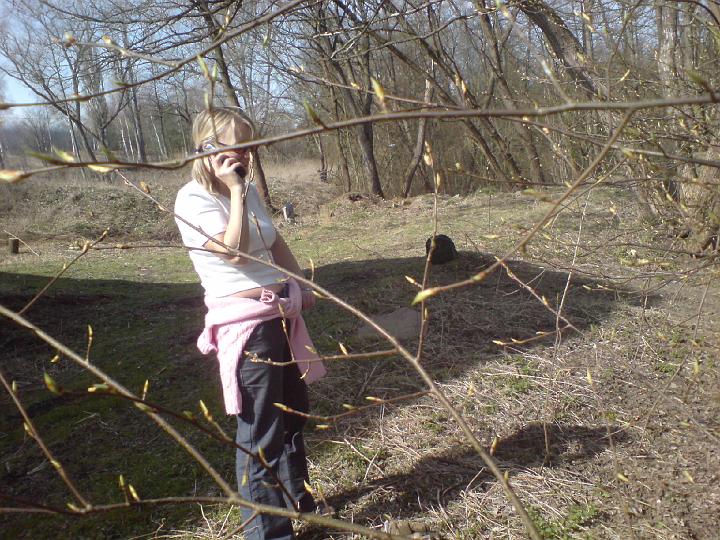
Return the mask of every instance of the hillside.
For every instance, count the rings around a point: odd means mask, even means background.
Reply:
[[[581,190],[523,251],[473,286],[454,289],[428,300],[429,323],[421,363],[496,460],[545,538],[714,538],[720,522],[720,402],[718,365],[720,292],[711,284],[718,270],[706,261],[686,256],[680,243],[639,220],[629,195],[619,187]],[[169,218],[121,185],[44,184],[34,180],[15,188],[0,186],[4,200],[0,227],[28,241],[17,256],[4,255],[0,267],[0,304],[18,311],[66,264],[80,253],[76,247],[111,226],[111,237],[78,259],[27,312],[28,319],[139,394],[148,380],[148,400],[171,410],[198,412],[201,399],[224,430],[233,433],[233,421],[222,414],[216,365],[194,348],[204,315],[202,293]],[[313,419],[307,435],[313,487],[347,521],[393,532],[455,539],[524,538],[523,526],[497,483],[438,400],[427,394],[359,410],[336,421]],[[64,357],[51,363],[55,352],[27,330],[2,319],[3,374],[17,383],[19,397],[48,446],[87,496],[97,505],[125,501],[117,476],[132,484],[141,498],[221,495],[206,474],[131,403],[86,389],[98,381]],[[275,202],[293,201],[299,215],[295,224],[277,223],[302,265],[315,268],[314,281],[372,317],[409,307],[423,278],[425,241],[434,231],[435,200],[433,194],[393,202],[366,196],[349,198],[314,180],[314,167],[306,162],[269,173]],[[444,286],[473,276],[509,250],[544,215],[557,191],[535,194],[488,192],[437,199],[437,230],[454,238],[460,257],[447,265],[431,267],[428,286]],[[239,511],[225,506],[192,504],[115,510],[81,519],[58,516],[3,515],[0,524],[12,538],[231,538],[240,523]],[[426,387],[407,361],[395,355],[376,359],[332,361],[327,377],[311,387],[312,414],[331,417],[360,406],[421,392]],[[33,440],[24,434],[21,417],[7,393],[0,398],[1,493],[62,508],[71,497]],[[322,300],[305,317],[318,350],[328,355],[386,350],[389,343],[357,335],[362,323],[330,300]],[[233,482],[234,453],[176,418],[174,424]],[[147,181],[161,202],[169,205],[182,177]],[[300,524],[304,540],[358,537]],[[43,384],[44,371],[67,391],[56,397]],[[418,348],[417,338],[402,340],[411,352]]]

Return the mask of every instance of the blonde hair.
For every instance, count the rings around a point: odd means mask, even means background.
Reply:
[[[253,140],[255,130],[251,121],[240,108],[214,107],[210,109],[204,109],[195,116],[192,127],[192,138],[195,152],[203,152],[202,148],[205,143],[217,141],[217,134],[223,131],[234,122],[238,124],[244,124],[249,128],[250,134],[249,140]],[[192,166],[192,177],[210,193],[217,193],[217,180],[209,169],[205,159],[195,159]],[[248,174],[251,182],[254,171],[251,154]]]

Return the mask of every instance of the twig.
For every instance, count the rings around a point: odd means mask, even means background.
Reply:
[[[443,286],[427,289],[418,294],[415,301],[417,302],[426,298],[455,289],[474,285],[483,280],[501,265],[500,261],[505,261],[518,251],[522,251],[548,221],[554,217],[561,206],[593,172],[610,150],[612,145],[620,135],[636,110],[629,110],[625,115],[620,124],[608,140],[605,146],[592,162],[575,181],[554,203],[544,216],[535,224],[529,232],[507,252],[489,267],[467,279]]]
[[[34,250],[33,250],[31,246],[19,237],[6,230],[2,231],[7,234],[10,238],[16,239],[25,246],[36,256],[41,256]]]
[[[322,356],[302,361],[305,362],[336,361],[359,360],[373,360],[398,354],[398,351],[394,349],[363,353],[352,353],[337,355]],[[299,363],[296,361],[279,362],[261,358],[254,354],[249,355],[250,362],[261,363],[276,366],[285,366]]]
[[[284,141],[292,140],[322,133],[370,123],[378,123],[420,118],[453,119],[514,117],[544,117],[568,112],[589,111],[626,111],[626,116],[643,109],[687,105],[698,105],[716,103],[717,98],[709,93],[696,96],[639,101],[617,102],[594,102],[576,103],[527,109],[468,109],[462,110],[391,112],[354,118],[297,130],[289,133],[271,136],[224,147],[221,151],[229,151],[269,145]],[[124,168],[140,168],[152,170],[173,170],[182,168],[192,161],[216,154],[218,150],[187,156],[176,160],[142,163],[119,160],[105,161],[66,161],[46,155],[45,160],[53,166],[23,171],[15,171],[16,175],[6,180],[10,182],[21,181],[35,174],[52,170],[98,166],[109,170]],[[603,156],[612,148],[617,139],[613,137],[610,147],[600,152]],[[624,120],[620,127],[624,127]]]
[[[149,499],[143,499],[126,503],[118,503],[102,505],[96,505],[88,509],[77,509],[73,511],[45,506],[31,502],[27,508],[0,508],[0,512],[39,513],[51,513],[66,514],[78,516],[102,513],[125,509],[132,507],[178,505],[197,503],[246,506],[254,509],[257,514],[264,514],[291,518],[305,521],[333,529],[357,533],[372,538],[376,538],[380,540],[406,540],[402,536],[386,533],[349,522],[312,513],[303,513],[265,504],[250,503],[234,494],[226,498],[205,496],[197,497],[172,497]],[[13,498],[0,495],[0,498],[9,499]]]
[[[0,314],[12,320],[21,326],[29,330],[56,350],[90,372],[105,383],[119,395],[132,399],[138,399],[135,395],[95,365],[88,363],[74,351],[58,341],[33,324],[20,314],[0,305]],[[187,451],[213,479],[227,496],[232,496],[236,493],[200,452],[195,449],[187,440],[159,415],[149,410],[143,410],[147,415]]]
[[[223,540],[227,540],[232,538],[238,533],[244,530],[250,522],[251,522],[260,514],[257,512],[253,512],[248,519],[244,521],[237,527],[232,530],[227,534],[223,536]]]
[[[292,0],[266,15],[254,18],[246,24],[235,30],[226,33],[196,53],[176,62],[173,66],[150,77],[131,83],[124,83],[118,88],[85,95],[75,95],[69,98],[54,100],[49,102],[27,103],[8,103],[0,102],[0,110],[18,107],[37,107],[67,103],[85,102],[91,99],[125,91],[131,88],[139,87],[150,82],[160,80],[177,71],[184,66],[212,52],[223,44],[251,30],[269,22],[306,2],[308,0]],[[107,44],[94,44],[98,47],[107,48]],[[151,59],[160,63],[166,63],[162,59]]]
[[[96,244],[103,241],[106,237],[109,230],[105,230],[94,242],[86,242],[80,253],[69,262],[64,264],[60,271],[18,312],[18,315],[22,315],[47,291],[67,270],[89,251],[90,248]]]
[[[25,423],[25,428],[40,448],[45,456],[52,465],[75,498],[83,507],[89,508],[92,506],[82,495],[59,460],[57,460],[44,442],[42,438],[18,397],[16,392],[6,378],[1,368],[0,370],[0,383],[4,386],[22,417]]]
[[[29,500],[21,497],[11,496],[0,493],[0,500],[16,504],[22,506],[8,507],[0,507],[0,514],[5,513],[37,513],[58,514],[72,516],[77,516],[77,512],[66,507],[56,507],[40,503],[34,500]]]
[[[563,329],[570,328],[582,335],[584,334],[572,324],[568,319],[561,315],[560,309],[556,310],[552,308],[547,300],[541,296],[530,286],[517,277],[502,259],[495,258],[499,265],[503,267],[509,277],[517,283],[527,291],[543,305],[548,310],[556,316],[556,319],[561,320],[567,324]],[[570,275],[568,273],[568,281],[566,284],[566,290],[569,283]],[[556,334],[558,333],[556,329]]]
[[[198,421],[194,415],[182,414],[145,399],[126,395],[118,394],[114,391],[101,389],[97,387],[91,387],[93,395],[125,399],[135,404],[141,410],[164,414],[191,425],[220,443],[227,444],[259,462],[263,468],[267,470],[287,498],[292,501],[292,496],[287,488],[263,456],[248,449],[226,434],[220,425],[208,414],[204,415],[205,420],[216,429],[214,431],[206,427]],[[81,397],[87,395],[86,393],[63,389],[60,393]]]
[[[378,398],[367,396],[366,400],[371,401],[371,404],[362,406],[343,405],[348,409],[347,412],[334,415],[316,415],[296,410],[281,403],[274,403],[275,406],[284,412],[298,416],[303,418],[316,420],[324,422],[336,422],[337,420],[351,416],[368,409],[405,400],[426,396],[431,392],[427,391],[421,391],[387,399]]]
[[[278,266],[273,262],[258,258],[228,246],[224,246],[231,255],[237,255],[247,259],[278,270],[297,281],[310,287],[316,292],[322,295],[367,324],[396,349],[399,355],[403,357],[419,375],[430,391],[441,403],[458,425],[469,443],[481,458],[498,482],[518,514],[520,518],[533,540],[541,540],[540,536],[522,503],[515,493],[506,477],[490,454],[486,451],[462,415],[459,413],[415,356],[405,349],[398,339],[360,310],[304,276],[289,271]],[[127,183],[144,196],[155,202],[162,211],[172,214],[205,237],[210,238],[202,229],[193,225],[187,220],[168,210],[147,193],[133,183],[126,179]],[[627,120],[632,115],[628,113]],[[620,126],[617,135],[622,130]],[[434,289],[427,289],[423,293]]]
[[[650,418],[661,399],[666,396],[668,390],[686,364],[689,358],[689,354],[686,354],[671,376],[657,395],[655,399],[644,415],[643,429],[647,429]],[[693,334],[692,341],[696,340],[701,315],[704,303],[706,299],[712,279],[708,279],[699,304],[696,319],[697,320]]]
[[[426,158],[429,163],[433,176],[433,228],[431,236],[430,248],[426,256],[421,287],[421,292],[427,289],[430,272],[431,262],[432,257],[436,249],[436,239],[438,227],[438,191],[441,178],[436,170],[435,164],[435,160],[430,143],[425,141]],[[420,362],[426,337],[429,314],[427,309],[425,299],[420,303],[421,325],[419,332],[417,349],[415,358],[417,362]]]

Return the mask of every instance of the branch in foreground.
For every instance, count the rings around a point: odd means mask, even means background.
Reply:
[[[351,353],[336,355],[332,355],[324,356],[319,354],[317,358],[304,360],[303,362],[347,361],[354,360],[374,360],[398,354],[398,351],[394,349],[387,349],[389,350],[376,351],[364,353]],[[286,366],[299,363],[294,360],[283,362],[273,361],[269,359],[261,358],[254,354],[249,357],[250,362],[261,363],[276,366]]]
[[[178,61],[171,67],[151,77],[131,83],[124,83],[118,88],[85,95],[74,95],[68,98],[46,102],[34,103],[10,103],[0,102],[0,111],[12,108],[27,107],[37,107],[67,103],[86,102],[91,99],[125,91],[131,88],[139,87],[148,83],[162,79],[176,72],[184,66],[210,53],[223,44],[240,35],[269,22],[306,2],[308,0],[293,0],[264,16],[256,18],[237,29],[226,34],[195,54]],[[108,44],[96,44],[100,47],[107,48]],[[74,45],[75,41],[65,41],[69,45]],[[164,60],[160,63],[168,65]]]
[[[440,111],[415,111],[386,113],[355,118],[298,130],[288,133],[259,139],[225,147],[221,151],[238,150],[263,146],[364,124],[423,118],[444,119],[448,120],[457,119],[507,117],[543,117],[567,112],[608,110],[625,111],[631,114],[640,109],[669,107],[683,105],[700,105],[720,102],[717,95],[708,93],[697,96],[684,97],[628,102],[595,102],[571,103],[555,106],[526,109],[475,109]],[[195,160],[217,154],[219,150],[190,155],[182,159],[142,163],[119,160],[109,161],[71,161],[48,155],[43,157],[52,167],[24,170],[0,170],[0,180],[12,183],[20,181],[38,173],[67,168],[89,168],[101,172],[110,172],[114,170],[136,168],[154,170],[173,170],[181,168]]]
[[[303,276],[287,271],[268,261],[256,258],[248,254],[241,254],[243,257],[277,269],[301,283],[306,284],[367,324],[391,344],[404,359],[410,364],[427,386],[430,393],[434,395],[453,418],[462,431],[466,439],[481,458],[498,482],[515,509],[527,531],[534,540],[541,539],[524,506],[511,487],[508,479],[491,456],[484,448],[464,418],[456,409],[416,358],[390,333],[357,308],[349,304]],[[28,321],[5,307],[0,306],[0,313],[31,330],[40,338],[93,373],[100,379],[112,386],[119,393],[134,397],[132,393],[117,383],[95,366],[87,363],[73,351],[58,342]],[[233,490],[199,452],[160,416],[149,411],[143,411],[148,415],[189,453],[213,479],[229,497],[234,496]],[[129,184],[140,193],[154,202],[161,210],[176,215],[164,207],[149,194],[126,179]],[[251,502],[243,501],[247,507],[256,509]],[[231,254],[239,253],[236,249],[229,248]],[[207,236],[201,229],[189,224],[192,227]],[[293,514],[274,514],[293,517]],[[340,524],[335,528],[343,528]]]
[[[196,503],[249,506],[258,512],[264,514],[281,516],[304,521],[337,530],[342,530],[381,540],[402,540],[406,537],[382,532],[357,525],[353,523],[322,516],[314,513],[304,513],[292,511],[273,506],[251,503],[236,496],[230,496],[226,498],[220,497],[170,497],[150,499],[143,499],[121,503],[98,505],[85,509],[78,509],[68,510],[46,506],[27,501],[28,507],[0,507],[0,513],[18,512],[23,513],[54,513],[67,515],[80,516],[103,513],[118,510],[148,506],[181,505]],[[0,498],[12,500],[13,498],[0,494]]]
[[[274,403],[275,406],[284,412],[308,419],[319,420],[325,422],[333,423],[341,419],[378,406],[389,404],[425,396],[431,393],[428,391],[422,391],[387,399],[383,399],[369,396],[364,399],[372,402],[371,404],[362,406],[355,406],[347,404],[342,404],[348,411],[335,415],[324,416],[322,415],[315,415],[296,410],[281,403]],[[316,428],[321,429],[325,429],[331,426],[326,425],[317,425]]]
[[[225,498],[176,498],[130,501],[123,503],[107,505],[91,505],[85,508],[70,508],[71,513],[81,515],[112,510],[145,504],[173,504],[191,502],[214,502],[244,506],[265,514],[287,517],[293,519],[302,519],[308,522],[339,530],[354,532],[373,538],[390,539],[399,537],[380,532],[348,522],[311,513],[305,514],[283,508],[254,503],[241,498],[206,459],[203,455],[199,452],[172,426],[161,416],[144,407],[137,407],[148,416],[197,461],[197,462],[219,486],[225,494]],[[22,316],[5,307],[0,304],[0,315],[7,317],[19,325],[33,332],[36,336],[107,384],[120,396],[135,400],[139,398],[93,364],[86,363],[84,359],[74,351],[47,334]],[[41,505],[33,505],[38,507],[38,512],[47,513],[51,507],[45,507]],[[64,509],[62,513],[68,513]]]
[[[81,251],[81,252],[68,263],[64,264],[61,269],[17,314],[22,315],[61,277],[61,276],[93,247],[105,239],[109,231],[106,229],[97,239],[92,242],[85,242]]]
[[[426,289],[417,294],[413,303],[417,303],[427,298],[455,289],[474,285],[482,281],[499,267],[518,251],[524,251],[528,244],[549,220],[556,215],[564,201],[568,199],[589,177],[612,148],[636,110],[630,110],[625,115],[620,124],[608,140],[602,150],[581,174],[554,203],[542,218],[527,232],[524,237],[501,257],[497,258],[495,262],[487,268],[467,279],[455,282],[448,285]]]
[[[0,383],[4,386],[22,417],[24,421],[24,425],[27,432],[36,442],[45,456],[55,469],[57,473],[80,505],[87,508],[91,506],[89,502],[84,498],[80,491],[76,486],[63,466],[54,456],[43,440],[31,419],[22,404],[17,395],[17,390],[7,380],[2,370],[0,370]]]
[[[540,535],[522,503],[510,485],[508,478],[500,469],[496,461],[485,449],[471,429],[462,414],[458,412],[429,374],[422,366],[419,358],[412,354],[400,343],[398,339],[356,307],[344,301],[329,291],[303,276],[289,271],[269,261],[252,256],[229,246],[225,246],[230,254],[244,257],[244,258],[278,270],[301,283],[311,287],[315,293],[319,293],[359,319],[368,324],[379,335],[389,342],[402,357],[410,364],[427,386],[431,394],[435,396],[452,417],[460,428],[467,440],[500,484],[503,490],[518,514],[529,535],[535,540],[541,540]],[[212,238],[201,229],[173,212],[168,210],[148,193],[124,177],[128,185],[156,204],[158,208],[180,219],[207,238]],[[580,178],[577,185],[582,184],[583,178]],[[632,116],[628,113],[627,120]],[[621,130],[622,126],[618,130],[618,136]],[[598,164],[602,157],[598,157]],[[434,289],[425,289],[429,292]]]

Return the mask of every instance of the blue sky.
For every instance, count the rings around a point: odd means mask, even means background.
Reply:
[[[12,79],[6,76],[3,78],[5,98],[9,102],[33,102],[37,101],[36,96],[25,88],[23,85]]]
[[[20,83],[6,76],[4,76],[2,80],[3,91],[5,102],[16,103],[38,102],[37,96],[28,90]],[[11,109],[4,111],[5,118],[23,118],[24,114],[25,108],[11,108]]]
[[[0,86],[3,90],[5,101],[13,103],[20,102],[37,102],[36,96],[25,88],[23,85],[3,73],[0,73]],[[9,24],[13,16],[9,3],[0,2],[0,20]],[[4,61],[4,57],[0,56],[0,60]],[[7,28],[2,28],[2,31],[7,31]]]

